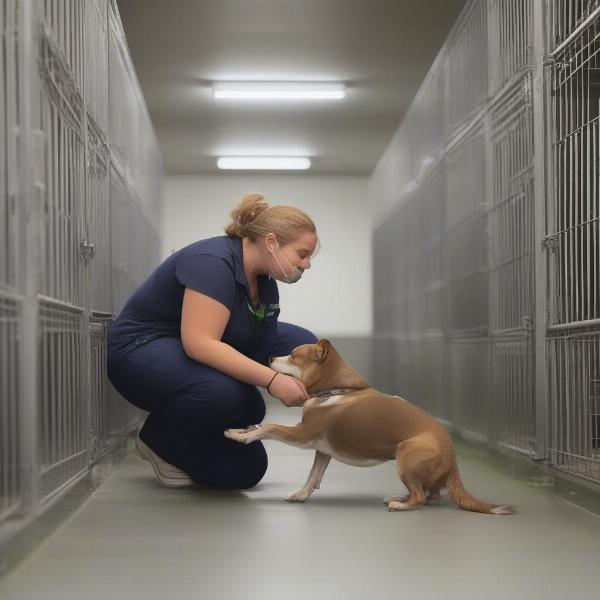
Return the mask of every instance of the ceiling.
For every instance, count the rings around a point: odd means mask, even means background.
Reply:
[[[166,174],[217,174],[216,157],[223,154],[247,155],[254,154],[310,156],[313,165],[308,173],[324,175],[369,175],[386,148],[466,0],[194,0],[117,0],[129,48],[159,141]],[[213,100],[210,86],[212,81],[269,80],[344,81],[348,88],[345,100],[270,104]]]

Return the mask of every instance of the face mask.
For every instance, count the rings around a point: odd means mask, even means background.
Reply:
[[[299,267],[293,267],[285,255],[279,250],[280,254],[281,254],[287,263],[290,269],[290,273],[286,274],[286,273],[273,250],[270,248],[268,248],[271,253],[276,261],[279,268],[281,270],[282,276],[276,276],[272,275],[274,279],[282,282],[288,284],[292,284],[298,282],[301,278],[303,274],[303,269]]]

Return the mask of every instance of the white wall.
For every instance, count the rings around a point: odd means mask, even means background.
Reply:
[[[196,177],[173,176],[165,177],[162,202],[162,253],[164,258],[173,251],[202,238],[225,234],[222,229],[229,221],[229,213],[243,195],[252,192],[263,193],[270,204],[291,204],[307,212],[315,221],[322,246],[310,269],[297,284],[289,285],[279,283],[281,311],[280,319],[306,327],[320,337],[335,336],[370,336],[372,331],[371,268],[371,228],[367,194],[368,177],[287,176],[218,176]]]

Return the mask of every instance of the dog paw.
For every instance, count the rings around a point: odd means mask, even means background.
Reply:
[[[248,435],[250,432],[245,429],[229,429],[224,431],[224,436],[235,441],[246,444],[249,443]]]
[[[288,502],[304,502],[308,497],[310,495],[305,492],[299,491],[294,493],[293,493],[288,496],[287,499]]]
[[[401,502],[393,501],[388,504],[388,511],[392,512],[395,511],[400,511],[413,510],[418,509],[422,507],[422,505],[412,505],[405,502]]]
[[[393,502],[398,502],[403,503],[408,501],[409,497],[410,496],[388,496],[383,499],[383,504],[388,505]]]

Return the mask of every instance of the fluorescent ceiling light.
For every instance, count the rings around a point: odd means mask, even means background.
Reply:
[[[261,157],[254,156],[250,157],[221,157],[217,159],[217,164],[220,169],[247,170],[305,170],[309,168],[311,163],[309,159],[305,157]]]
[[[338,100],[344,98],[346,93],[344,84],[325,82],[317,82],[313,83],[305,82],[218,82],[213,85],[213,94],[216,99],[275,100]]]

